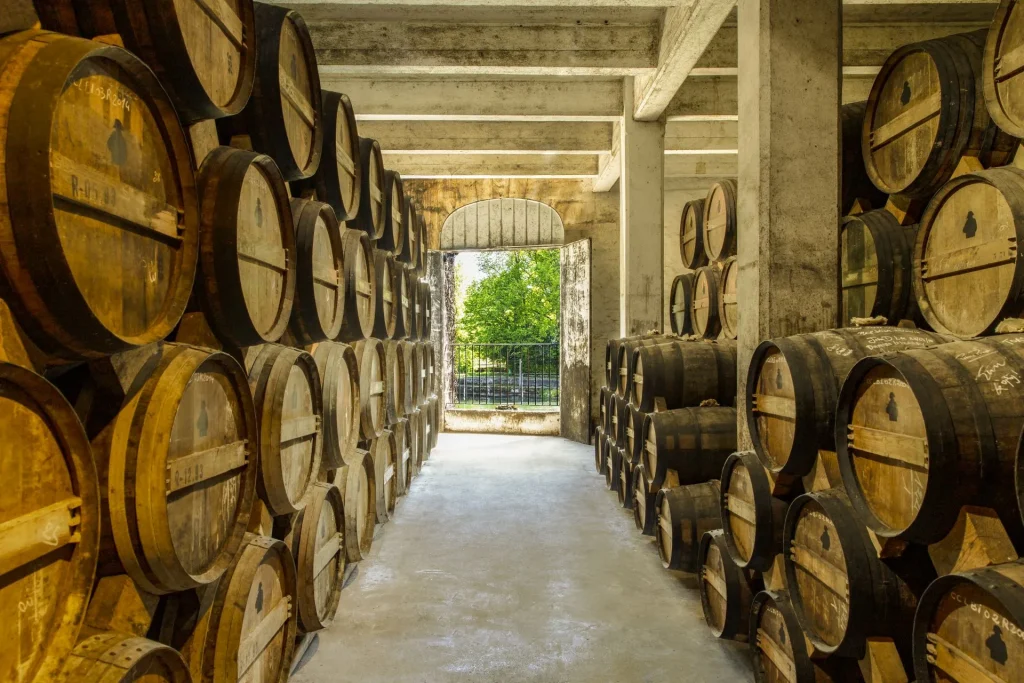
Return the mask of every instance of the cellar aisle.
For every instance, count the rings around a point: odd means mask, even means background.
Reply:
[[[692,579],[663,570],[652,540],[641,536],[594,469],[592,449],[559,438],[441,434],[437,448],[389,523],[378,528],[373,550],[344,591],[335,624],[320,636],[315,652],[293,678],[296,683],[442,683],[458,681],[517,683],[645,683],[750,680],[747,646],[714,639],[703,622],[700,599]]]

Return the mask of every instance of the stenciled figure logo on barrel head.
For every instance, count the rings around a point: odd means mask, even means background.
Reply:
[[[107,147],[110,153],[112,162],[119,167],[123,167],[127,161],[127,144],[124,138],[123,125],[120,119],[114,119],[113,129],[107,141]]]
[[[1008,658],[1007,648],[1002,638],[1002,630],[1000,626],[994,625],[992,634],[986,639],[985,644],[989,651],[992,659],[1001,665],[1005,665]]]
[[[910,86],[909,81],[905,81],[902,92],[901,97],[901,102],[904,106],[909,104],[912,95]]]
[[[886,407],[886,412],[890,421],[893,422],[897,422],[898,418],[899,412],[894,393],[890,392],[888,403]]]
[[[830,550],[831,543],[831,539],[829,533],[828,528],[825,528],[820,538],[822,548],[826,551]]]
[[[967,238],[973,238],[976,234],[978,229],[978,225],[973,211],[968,211],[967,217],[962,231]]]

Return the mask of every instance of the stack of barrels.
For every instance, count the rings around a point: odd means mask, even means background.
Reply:
[[[388,519],[437,440],[439,412],[423,215],[405,195],[400,174],[384,169],[378,143],[358,136],[353,106],[345,95],[322,90],[310,36],[299,12],[249,0],[176,4],[170,11],[140,11],[135,2],[36,2],[42,27],[0,37],[0,181],[5,199],[0,212],[0,467],[8,476],[0,498],[0,607],[16,636],[0,654],[0,679],[7,681],[156,681],[287,680],[300,637],[329,626],[338,608],[345,571],[368,552],[376,525]]]

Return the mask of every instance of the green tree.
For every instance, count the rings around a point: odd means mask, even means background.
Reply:
[[[481,256],[479,266],[485,277],[468,287],[458,326],[466,341],[477,343],[549,343],[558,342],[560,302],[560,254],[558,250],[527,250],[529,251],[489,252]]]

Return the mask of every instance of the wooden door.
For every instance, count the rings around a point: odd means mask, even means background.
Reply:
[[[590,238],[564,245],[561,251],[561,298],[560,391],[561,436],[582,443],[589,443],[591,428],[591,248]]]

